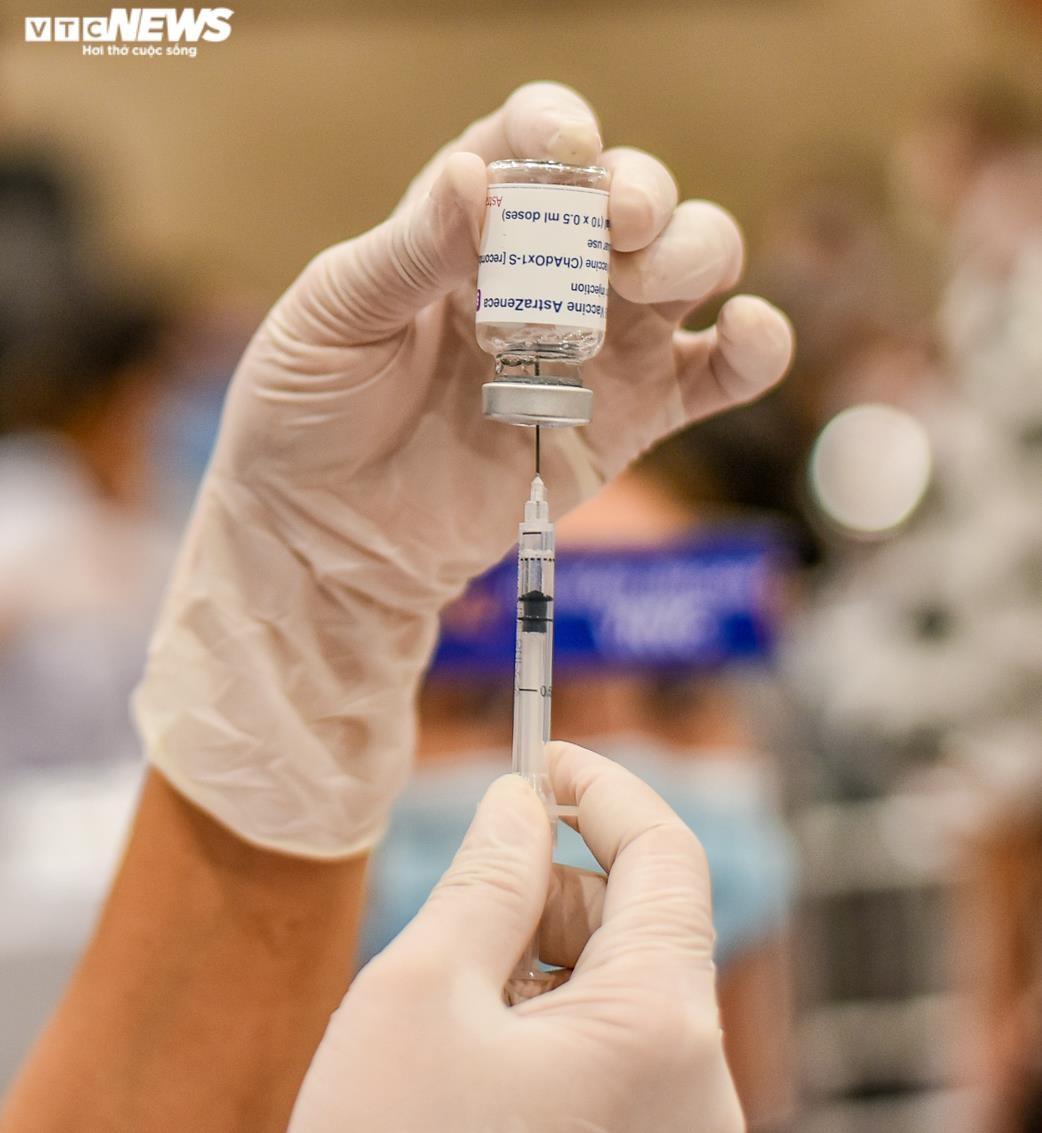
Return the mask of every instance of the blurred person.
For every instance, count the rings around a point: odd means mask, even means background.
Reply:
[[[1042,166],[1038,161],[1042,139],[1023,104],[1003,88],[986,87],[952,96],[924,119],[937,132],[927,140],[914,133],[902,145],[946,148],[921,196],[949,226],[948,273],[929,347],[918,359],[914,350],[883,352],[874,365],[839,371],[833,387],[847,404],[883,403],[901,409],[928,449],[927,479],[914,510],[877,532],[843,531],[840,517],[820,513],[832,528],[838,559],[820,599],[821,621],[808,652],[807,695],[831,729],[860,745],[874,734],[902,764],[904,743],[937,753],[944,734],[982,718],[1020,713],[1036,693],[1040,656],[1022,636],[1038,615],[1037,568],[1040,526],[1035,487],[1041,467],[1037,439],[1042,429],[1042,385],[1037,378],[1042,353]],[[851,788],[876,792],[897,770],[880,755],[875,760],[853,759]],[[881,476],[868,468],[857,482],[868,497]]]
[[[956,384],[956,404],[939,417],[937,430],[949,465],[959,442],[968,438],[974,446],[973,472],[946,476],[943,519],[952,535],[980,548],[975,589],[964,588],[966,600],[992,620],[1002,647],[989,667],[993,691],[970,721],[954,721],[945,734],[949,758],[972,783],[988,811],[973,845],[975,874],[983,891],[1007,894],[1006,916],[979,924],[971,940],[988,976],[978,994],[980,1015],[992,1025],[975,1036],[975,1070],[984,1089],[993,1129],[1020,1133],[1040,1128],[1042,1080],[1037,1057],[1042,956],[1039,951],[1038,879],[1042,874],[1042,645],[1042,514],[1038,493],[1042,467],[1042,118],[1023,102],[1000,141],[981,156],[953,218],[950,239],[951,276],[940,308],[940,333]]]
[[[388,222],[317,257],[277,305],[250,344],[231,387],[218,440],[154,637],[135,706],[151,767],[124,862],[91,947],[0,1117],[3,1133],[81,1128],[285,1129],[315,1133],[356,1124],[370,1130],[600,1127],[618,1133],[647,1129],[735,1133],[743,1122],[723,1053],[716,1003],[708,881],[699,843],[655,793],[615,764],[570,745],[550,745],[550,770],[557,800],[578,807],[577,825],[607,877],[550,868],[551,833],[542,804],[520,778],[506,775],[489,789],[452,867],[411,925],[360,974],[337,1012],[358,927],[366,861],[408,772],[414,733],[413,703],[442,607],[510,546],[517,528],[502,500],[521,497],[531,474],[530,437],[482,422],[476,388],[489,369],[473,338],[473,283],[490,160],[508,155],[610,167],[614,315],[604,350],[585,370],[601,401],[591,426],[545,440],[543,469],[559,510],[572,508],[664,434],[759,394],[782,375],[793,346],[784,316],[753,296],[731,298],[707,332],[678,331],[679,318],[701,299],[735,285],[743,255],[734,219],[708,202],[681,202],[670,174],[654,157],[632,149],[603,150],[593,110],[571,89],[540,82],[522,89],[434,157]],[[542,919],[543,955],[572,974],[550,993],[507,1008],[503,983]]]
[[[85,256],[88,229],[73,181],[51,160],[0,157],[0,237],[5,251],[0,276],[0,718],[0,773],[38,773],[70,761],[88,768],[138,759],[139,746],[127,709],[181,526],[210,453],[228,377],[248,339],[245,316],[257,317],[253,304],[211,299],[175,316],[158,291]]]
[[[894,162],[900,187],[932,225],[940,313],[921,340],[923,352],[883,350],[872,365],[841,366],[827,388],[844,404],[888,410],[895,429],[860,449],[852,431],[830,474],[850,501],[872,501],[888,483],[907,491],[908,506],[877,528],[853,525],[815,481],[818,514],[835,550],[794,637],[788,673],[823,773],[822,799],[799,818],[807,871],[807,939],[830,963],[807,967],[814,985],[802,1027],[812,1044],[807,1064],[822,1121],[867,1120],[885,1104],[889,1128],[948,1128],[957,1088],[971,1087],[974,1106],[1009,1112],[1009,1081],[965,1069],[967,1062],[994,1062],[996,1003],[975,1011],[972,1024],[959,1029],[961,1048],[942,1046],[951,1030],[935,1011],[960,1012],[960,996],[981,994],[977,985],[997,955],[1005,989],[1015,960],[1003,950],[1017,933],[1001,916],[975,917],[969,934],[973,984],[962,981],[954,963],[966,880],[966,831],[984,846],[983,828],[999,819],[993,838],[1004,847],[1020,813],[1042,790],[1038,708],[1042,679],[1042,613],[1038,585],[1042,527],[1038,498],[1042,326],[1038,135],[1025,102],[990,85],[952,96],[901,141]],[[991,894],[1008,879],[992,874],[980,888]]]
[[[124,707],[142,658],[162,579],[170,561],[171,541],[149,515],[152,441],[162,382],[161,346],[166,324],[157,303],[139,296],[133,298],[84,262],[81,250],[83,222],[72,183],[49,162],[6,156],[0,164],[0,408],[0,719],[0,774],[42,768],[69,760],[89,765],[133,758],[138,748]]]
[[[151,308],[88,293],[69,297],[65,309],[54,307],[35,326],[15,332],[0,348],[0,706],[5,724],[0,740],[0,769],[39,769],[65,761],[99,764],[136,755],[137,746],[125,705],[141,663],[162,580],[171,559],[172,537],[150,516],[147,503],[152,433],[160,386],[160,318]]]
[[[705,845],[712,880],[722,1015],[729,1060],[750,1129],[780,1129],[793,1115],[785,933],[794,877],[793,853],[781,817],[776,765],[757,736],[746,703],[759,688],[765,655],[691,658],[665,667],[652,647],[655,590],[642,607],[648,628],[640,652],[629,656],[559,656],[554,677],[553,730],[613,758],[656,789]],[[363,937],[363,959],[378,953],[411,920],[448,865],[484,787],[510,763],[512,696],[509,670],[483,677],[436,663],[420,697],[419,769],[396,807],[388,834],[373,858],[370,910]],[[627,552],[684,547],[693,539],[726,539],[728,531],[764,538],[748,509],[737,510],[723,499],[735,486],[717,481],[712,459],[701,449],[705,426],[666,444],[564,519],[558,529],[557,636],[568,613],[567,578],[583,570],[583,561],[568,554],[598,552],[605,572],[632,561]],[[596,868],[588,852],[567,828],[560,829],[557,859],[572,866]],[[781,591],[783,566],[778,560],[765,569],[764,586]],[[682,601],[683,582],[675,581],[671,595],[658,594],[659,604]],[[734,569],[729,583],[717,580],[719,591],[742,589]],[[483,599],[476,594],[463,597],[459,617]],[[675,626],[656,632],[676,646],[680,639]],[[755,453],[738,450],[734,462],[755,461]],[[508,617],[489,624],[514,626],[513,604]],[[714,612],[702,598],[703,619]]]
[[[84,253],[89,231],[77,186],[54,161],[6,154],[0,160],[0,881],[0,905],[14,912],[0,919],[0,1090],[10,1079],[58,996],[87,937],[115,867],[142,779],[139,744],[128,709],[186,508],[166,504],[191,474],[183,444],[187,383],[176,381],[170,365],[171,320],[162,301],[139,283],[124,282]]]

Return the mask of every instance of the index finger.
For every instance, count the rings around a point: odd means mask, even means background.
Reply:
[[[575,165],[595,164],[601,155],[602,145],[598,120],[591,106],[572,88],[553,82],[541,81],[526,84],[516,89],[498,109],[468,126],[461,135],[438,151],[409,187],[403,200],[407,202],[428,191],[447,157],[460,151],[475,153],[486,162],[512,158],[554,161]]]
[[[553,742],[546,749],[552,783],[559,806],[574,803],[578,808],[578,830],[608,876],[601,927],[593,934],[576,967],[576,974],[591,967],[624,963],[653,973],[657,964],[675,973],[678,968],[712,974],[713,935],[709,872],[703,849],[694,834],[656,793],[633,774],[612,761],[572,744]]]

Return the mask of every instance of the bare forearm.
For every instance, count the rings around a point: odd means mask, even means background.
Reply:
[[[186,803],[154,772],[147,782],[126,858],[93,940],[60,1007],[31,1056],[0,1117],[1,1133],[99,1133],[103,1131],[226,1133],[284,1131],[300,1083],[329,1016],[346,990],[364,894],[364,858],[329,864],[294,859],[251,848]]]

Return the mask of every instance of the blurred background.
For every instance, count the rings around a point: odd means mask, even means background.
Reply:
[[[578,87],[601,112],[606,141],[646,147],[673,167],[684,194],[725,203],[749,234],[748,283],[789,311],[800,342],[794,372],[780,391],[673,440],[561,526],[561,582],[590,632],[555,684],[555,734],[602,749],[648,777],[704,840],[713,873],[723,1008],[730,1058],[754,1131],[1025,1133],[1042,1130],[1042,9],[1038,0],[759,0],[487,6],[468,0],[251,3],[236,11],[231,38],[185,59],[83,58],[77,45],[23,43],[23,21],[41,10],[0,2],[0,1090],[58,997],[117,859],[141,773],[126,707],[176,540],[213,440],[224,388],[252,328],[313,252],[381,221],[428,155],[525,80],[552,77]],[[481,790],[509,759],[510,685],[494,661],[466,665],[467,650],[496,646],[495,579],[480,584],[451,611],[423,701],[419,768],[374,866],[366,956],[407,920],[447,862]],[[611,577],[641,615],[620,627],[597,605]],[[66,0],[58,15],[96,15],[99,5]],[[583,848],[562,838],[561,855],[580,861]]]

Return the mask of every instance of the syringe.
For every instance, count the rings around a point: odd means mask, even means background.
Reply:
[[[518,535],[518,590],[514,693],[513,770],[532,785],[547,809],[548,818],[556,818],[553,795],[545,759],[544,746],[549,738],[552,694],[553,613],[555,540],[544,483],[536,471]],[[515,1003],[544,991],[551,976],[540,968],[537,941],[533,939],[522,956],[507,989],[508,1000]]]
[[[517,621],[515,666],[513,746],[513,770],[529,781],[549,810],[554,802],[545,764],[544,745],[549,740],[552,692],[553,608],[555,549],[554,527],[549,518],[549,508],[544,484],[538,472],[532,481],[530,496],[524,507],[524,518],[519,527]]]

